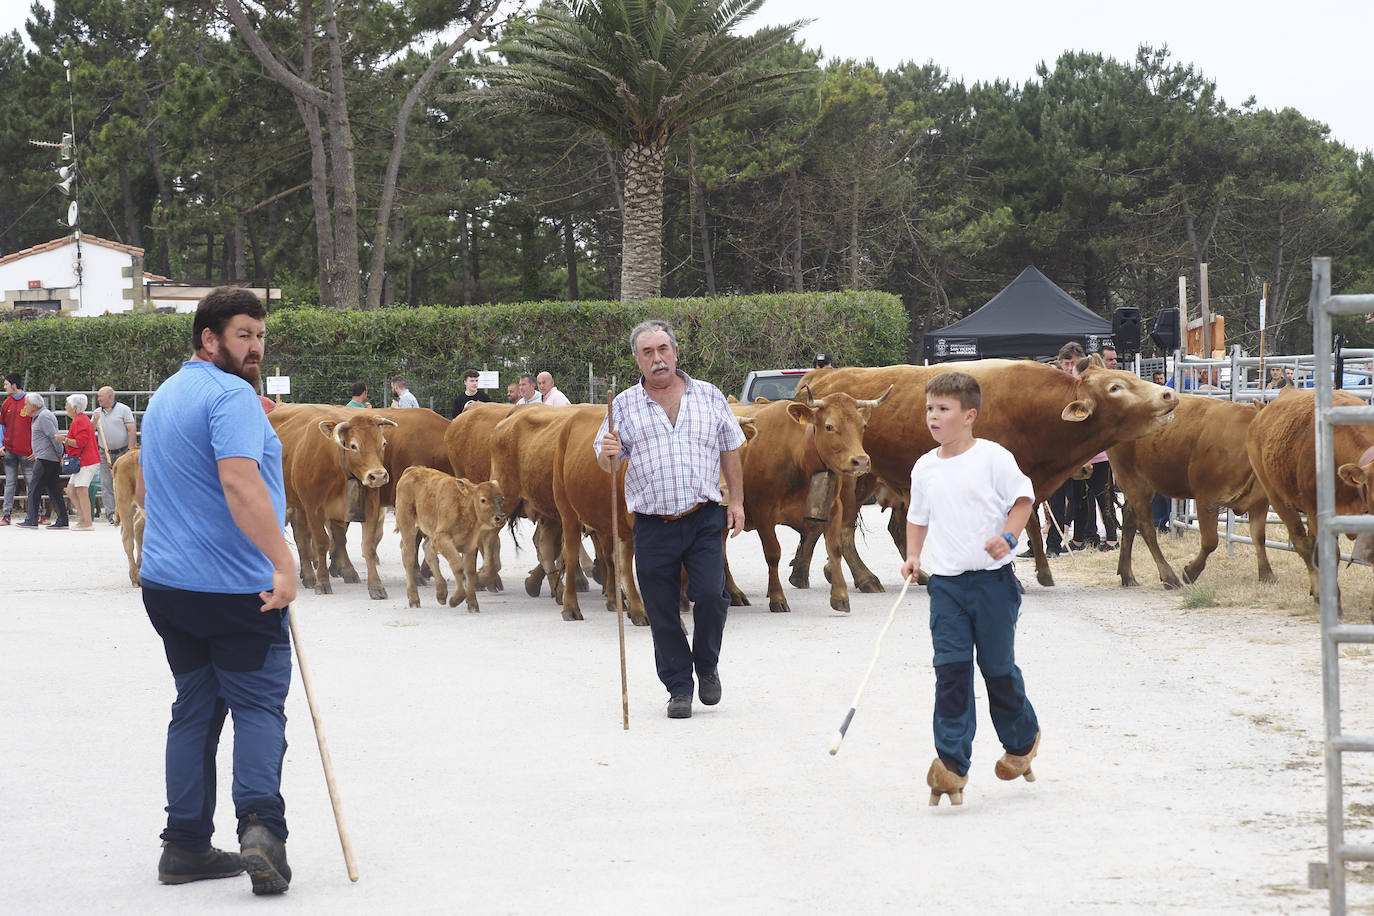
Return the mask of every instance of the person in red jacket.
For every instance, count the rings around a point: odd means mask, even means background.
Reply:
[[[26,490],[31,491],[36,476],[31,437],[32,417],[24,414],[25,392],[21,386],[22,376],[14,371],[5,376],[4,385],[6,394],[0,406],[0,451],[5,471],[5,480],[3,498],[3,513],[0,517],[0,525],[11,525],[11,518],[19,474],[22,472],[26,481]]]
[[[99,451],[91,419],[84,412],[88,402],[87,395],[78,393],[69,395],[66,400],[66,412],[72,422],[65,434],[59,433],[56,438],[59,444],[65,446],[66,455],[80,458],[80,470],[69,477],[66,494],[78,511],[79,521],[71,530],[87,531],[92,529],[91,501],[88,488],[100,464]]]

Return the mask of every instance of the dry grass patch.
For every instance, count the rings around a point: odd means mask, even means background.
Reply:
[[[1137,537],[1133,554],[1134,573],[1142,591],[1159,591],[1161,598],[1175,602],[1181,609],[1232,608],[1238,607],[1255,608],[1316,620],[1318,615],[1317,603],[1308,596],[1308,576],[1303,562],[1291,551],[1272,549],[1266,551],[1278,582],[1267,584],[1258,581],[1254,551],[1250,545],[1235,544],[1235,556],[1228,556],[1224,541],[1212,555],[1197,583],[1175,591],[1165,590],[1144,541]],[[1062,556],[1049,561],[1057,584],[1121,588],[1117,570],[1120,551],[1104,553],[1093,550]],[[1354,622],[1365,622],[1374,592],[1374,571],[1365,566],[1342,567],[1339,578],[1346,615]],[[1189,532],[1180,537],[1162,536],[1160,542],[1165,557],[1180,577],[1184,566],[1197,554],[1201,540],[1196,532]],[[1270,538],[1284,536],[1271,529]],[[1033,582],[1033,573],[1022,573]]]

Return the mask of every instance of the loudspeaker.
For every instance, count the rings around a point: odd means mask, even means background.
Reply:
[[[1119,307],[1114,310],[1113,323],[1113,339],[1120,354],[1134,354],[1140,351],[1140,309],[1132,307]]]
[[[1171,307],[1162,309],[1158,312],[1154,328],[1150,336],[1160,349],[1166,352],[1176,350],[1180,347],[1179,332],[1179,308]]]

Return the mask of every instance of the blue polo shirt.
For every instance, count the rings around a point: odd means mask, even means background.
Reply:
[[[182,369],[164,382],[150,400],[144,419],[140,460],[145,486],[146,523],[140,574],[146,585],[225,594],[252,594],[272,587],[273,564],[241,531],[231,516],[219,477],[217,461],[227,458],[247,457],[257,462],[280,526],[284,524],[285,503],[280,442],[253,388],[243,379],[222,371],[209,362],[196,360],[183,363]]]

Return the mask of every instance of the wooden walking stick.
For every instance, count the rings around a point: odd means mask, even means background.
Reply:
[[[323,767],[328,791],[350,881],[357,882],[359,877],[348,832],[345,825],[328,747],[314,695],[312,681],[299,636],[296,609],[288,609],[288,618],[302,682],[304,686]]]
[[[611,529],[610,567],[616,571],[611,577],[618,628],[620,660],[620,672],[622,691],[622,710],[623,730],[628,730],[629,723],[627,676],[624,621],[619,579],[621,572],[618,556],[619,545],[618,532],[617,467],[613,467],[610,473]],[[608,413],[607,420],[609,433],[615,434],[613,418],[613,389],[608,388]]]

